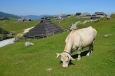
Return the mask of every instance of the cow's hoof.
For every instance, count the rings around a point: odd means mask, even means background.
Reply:
[[[86,56],[89,56],[89,54],[88,52]]]
[[[80,59],[81,58],[77,58],[78,62]]]

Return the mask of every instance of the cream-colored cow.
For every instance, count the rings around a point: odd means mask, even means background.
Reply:
[[[93,48],[93,44],[96,37],[97,31],[93,28],[91,27],[93,26],[88,26],[90,27],[79,29],[80,30],[75,30],[71,31],[69,35],[67,37],[65,41],[66,43],[64,50],[65,51],[60,54],[61,53],[57,53],[57,57],[60,56],[61,56],[61,60],[63,63],[62,67],[68,67],[68,65],[70,61],[70,60],[74,60],[71,56],[70,54],[73,53],[71,52],[77,49],[78,51],[78,59],[79,61],[81,57],[80,54],[82,49],[88,46],[89,46],[89,50],[87,54],[88,57],[91,52],[92,54]]]

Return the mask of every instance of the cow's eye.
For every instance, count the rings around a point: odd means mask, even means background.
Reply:
[[[65,61],[68,62],[70,61]]]
[[[59,62],[62,63],[62,61]]]

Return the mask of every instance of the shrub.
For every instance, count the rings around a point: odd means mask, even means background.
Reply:
[[[8,34],[9,32],[4,29],[2,29],[2,34]]]

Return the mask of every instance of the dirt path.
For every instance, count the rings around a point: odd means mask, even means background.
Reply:
[[[0,47],[6,46],[6,45],[14,43],[15,38],[10,38],[12,39],[8,39],[6,40],[0,41]]]

